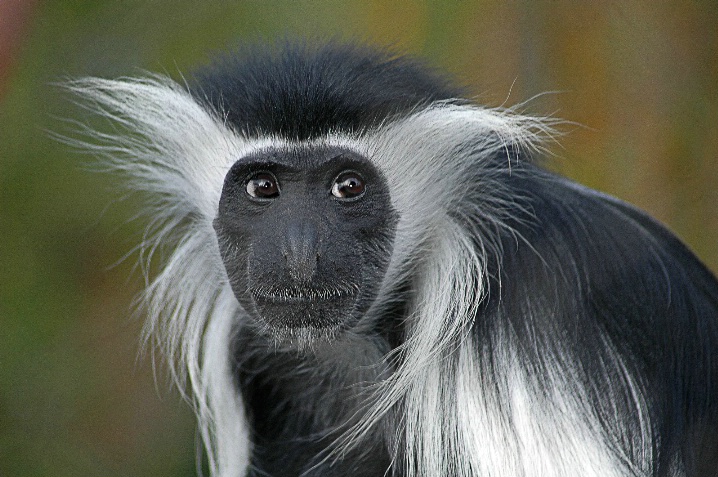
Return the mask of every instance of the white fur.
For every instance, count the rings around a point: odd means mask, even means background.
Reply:
[[[488,167],[480,188],[466,183],[469,171],[482,168],[487,158],[506,147],[534,148],[551,133],[550,122],[523,116],[508,110],[439,103],[356,138],[337,134],[317,142],[346,146],[371,159],[386,176],[400,218],[394,252],[385,281],[385,290],[402,277],[412,276],[419,300],[411,304],[408,339],[396,353],[402,356],[402,365],[376,388],[363,421],[337,441],[337,453],[355,444],[381,421],[393,415],[397,424],[395,458],[401,460],[408,476],[564,477],[585,476],[624,476],[649,473],[650,453],[631,455],[610,446],[593,410],[584,404],[585,392],[557,361],[552,374],[543,380],[544,392],[512,352],[511,336],[494,337],[506,345],[495,357],[504,371],[500,377],[487,371],[474,339],[467,334],[485,288],[486,256],[500,252],[490,240],[477,247],[471,239],[485,227],[503,227],[501,218],[513,205]],[[187,377],[213,476],[237,477],[245,474],[251,449],[242,404],[232,378],[229,349],[232,332],[243,315],[228,285],[212,228],[225,174],[236,160],[253,150],[290,145],[277,137],[250,141],[233,132],[222,120],[198,105],[182,87],[163,77],[144,79],[86,79],[71,83],[68,87],[88,100],[88,106],[110,120],[119,129],[111,133],[88,131],[90,138],[73,142],[103,157],[109,167],[125,174],[132,189],[149,193],[146,213],[151,221],[142,249],[148,260],[157,248],[170,241],[174,250],[150,285],[144,300],[149,314],[147,330],[168,360],[181,390]],[[639,430],[625,436],[638,450],[648,448],[650,426],[641,390],[625,372],[623,378],[642,423]],[[457,224],[456,217],[466,217],[466,224]],[[640,462],[634,469],[626,461]],[[617,354],[606,359],[620,362]],[[380,295],[378,303],[391,298]]]
[[[173,377],[182,392],[188,377],[192,402],[198,417],[201,435],[207,450],[212,475],[227,477],[243,475],[248,464],[250,448],[243,407],[233,386],[229,358],[229,342],[234,321],[241,315],[224,273],[212,226],[225,175],[236,159],[248,153],[250,146],[194,101],[186,91],[166,78],[155,77],[146,79],[107,80],[92,78],[72,82],[68,86],[70,90],[83,96],[87,105],[109,119],[117,129],[112,134],[86,130],[90,139],[70,141],[101,156],[109,168],[123,173],[131,189],[148,193],[146,213],[150,222],[140,253],[149,261],[157,248],[168,243],[176,247],[148,288],[143,300],[148,312],[146,336],[154,341],[168,360]]]

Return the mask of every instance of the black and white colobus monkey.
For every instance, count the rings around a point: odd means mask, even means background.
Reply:
[[[119,80],[83,79],[69,85],[115,125],[113,132],[95,132],[83,142],[129,178],[131,188],[149,193],[150,230],[142,248],[150,255],[161,243],[172,242],[175,247],[147,290],[148,331],[172,362],[179,383],[187,377],[213,476],[595,477],[660,476],[712,476],[718,474],[718,284],[709,271],[668,231],[634,207],[549,173],[529,160],[552,133],[552,121],[524,116],[511,109],[486,109],[461,98],[461,92],[412,60],[361,47],[336,45],[316,47],[289,45],[277,50],[261,49],[219,61],[182,86],[164,77]]]

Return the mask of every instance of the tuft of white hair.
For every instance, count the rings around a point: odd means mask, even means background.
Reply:
[[[391,284],[410,278],[416,297],[406,320],[407,340],[386,359],[397,364],[396,372],[373,388],[362,421],[345,432],[328,458],[338,458],[387,418],[395,423],[391,436],[395,465],[409,476],[457,476],[526,477],[623,476],[647,471],[652,455],[623,455],[608,443],[597,416],[585,403],[585,392],[558,362],[550,377],[540,383],[521,366],[509,336],[494,337],[502,346],[493,357],[505,372],[500,377],[486,367],[481,348],[469,334],[479,303],[486,293],[487,256],[500,256],[499,244],[475,238],[495,236],[508,210],[517,207],[496,178],[503,171],[490,166],[490,159],[503,150],[510,151],[506,168],[519,152],[539,148],[543,140],[553,135],[553,121],[525,116],[507,108],[490,109],[441,101],[356,136],[337,133],[310,142],[348,147],[370,159],[384,173],[392,193],[392,202],[399,215],[394,251],[375,310],[391,299]],[[84,128],[85,137],[68,141],[100,157],[109,170],[123,174],[129,189],[146,193],[147,232],[139,250],[147,262],[158,248],[169,246],[172,251],[142,297],[147,313],[146,338],[160,349],[180,390],[189,389],[213,476],[236,477],[245,475],[252,450],[243,404],[236,388],[231,361],[232,334],[244,315],[231,290],[220,257],[213,226],[225,175],[236,160],[258,149],[298,145],[277,137],[245,138],[228,126],[221,116],[202,107],[185,88],[163,76],[111,80],[90,78],[69,82],[67,88],[85,99],[83,104],[111,122],[111,133]],[[636,391],[633,402],[643,424],[638,435],[646,439],[650,428],[642,396]],[[627,389],[637,390],[626,373]],[[628,448],[643,449],[651,446],[637,444]]]

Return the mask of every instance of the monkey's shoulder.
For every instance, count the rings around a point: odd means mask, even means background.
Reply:
[[[554,298],[554,305],[566,310],[575,309],[601,316],[625,317],[635,325],[636,320],[652,327],[662,317],[692,317],[697,320],[718,324],[718,281],[682,241],[660,223],[641,210],[623,201],[536,168],[525,175],[518,174],[508,181],[515,197],[522,197],[524,216],[511,220],[511,233],[507,233],[502,240],[503,257],[497,266],[501,270],[503,293],[543,293],[547,296],[563,296],[568,298]],[[516,285],[516,291],[509,278],[519,275],[529,278]]]

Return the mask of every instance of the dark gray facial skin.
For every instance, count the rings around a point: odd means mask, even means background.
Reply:
[[[304,147],[290,149],[264,151],[242,158],[233,165],[226,177],[214,225],[223,261],[235,296],[258,329],[278,343],[293,346],[314,345],[335,339],[338,334],[356,324],[374,302],[390,259],[398,214],[392,208],[386,180],[366,158],[348,150],[326,147]]]

